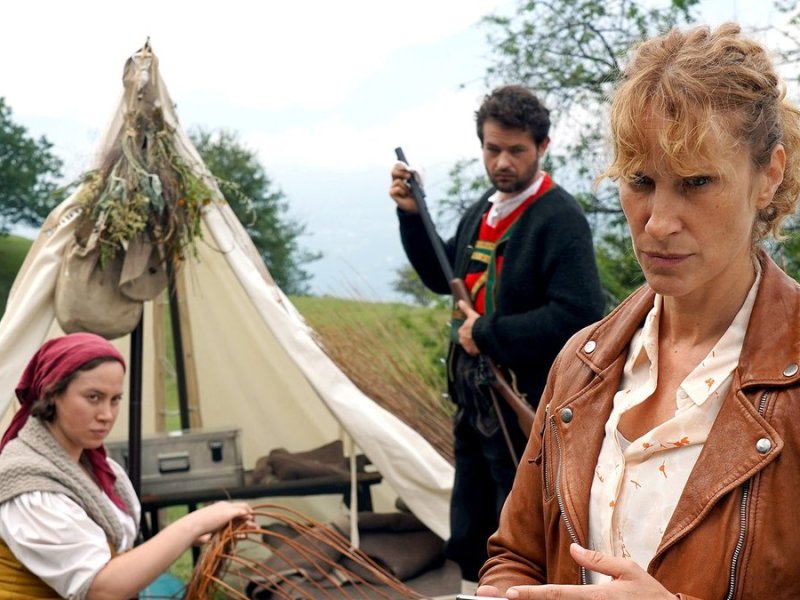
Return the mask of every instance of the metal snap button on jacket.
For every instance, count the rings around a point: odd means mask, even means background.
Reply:
[[[571,422],[573,418],[573,413],[572,409],[568,408],[564,408],[560,413],[561,418],[562,422],[567,423]]]
[[[772,444],[770,440],[766,438],[762,438],[757,441],[756,446],[756,450],[761,454],[765,454],[771,450]]]
[[[594,340],[590,340],[584,345],[583,350],[585,353],[590,354],[596,349],[596,343]]]
[[[797,374],[800,367],[797,363],[791,363],[787,365],[783,371],[784,376],[791,377]]]

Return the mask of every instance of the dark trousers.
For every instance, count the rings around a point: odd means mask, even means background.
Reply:
[[[512,486],[516,470],[510,451],[502,430],[478,360],[462,353],[456,358],[454,390],[458,407],[454,420],[454,437],[455,475],[450,512],[451,536],[445,547],[445,556],[459,564],[464,579],[478,581],[478,571],[487,558],[487,539],[497,529],[500,510]],[[498,396],[498,404],[510,435],[516,456],[521,458],[527,440],[518,425],[513,411]]]

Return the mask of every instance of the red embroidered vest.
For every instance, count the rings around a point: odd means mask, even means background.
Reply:
[[[464,279],[465,284],[470,293],[476,311],[482,315],[491,314],[494,309],[494,286],[500,276],[503,260],[503,246],[510,235],[513,226],[526,209],[542,195],[553,187],[553,183],[549,175],[545,173],[543,180],[537,192],[529,197],[511,213],[501,220],[493,227],[489,226],[487,222],[488,210],[484,213]]]

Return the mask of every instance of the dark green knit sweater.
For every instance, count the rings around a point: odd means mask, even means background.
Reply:
[[[496,289],[496,310],[492,315],[480,318],[474,326],[473,337],[481,351],[517,374],[519,387],[533,407],[537,406],[552,362],[563,345],[573,333],[600,318],[605,307],[596,265],[591,232],[580,205],[562,188],[555,186],[540,197],[522,214],[503,250],[503,267]],[[408,258],[426,286],[438,293],[449,293],[449,286],[439,266],[419,215],[398,211],[401,237]],[[459,224],[455,235],[444,244],[456,276],[463,278],[474,242],[477,237],[482,215],[489,209],[492,190],[467,209]],[[461,351],[460,346],[451,345],[450,354]]]

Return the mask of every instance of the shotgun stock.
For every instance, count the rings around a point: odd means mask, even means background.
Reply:
[[[417,204],[418,211],[443,273],[448,282],[452,294],[456,302],[463,300],[471,309],[473,306],[472,299],[462,279],[455,277],[441,240],[437,233],[426,204],[424,192],[414,176],[409,181],[409,188]],[[525,399],[515,392],[495,362],[490,356],[482,355],[490,371],[489,384],[507,404],[515,414],[519,425],[526,437],[530,436],[532,428],[535,412]],[[402,148],[398,147],[395,151],[398,160],[408,164]],[[502,419],[502,415],[498,414],[498,418]]]
[[[491,357],[484,355],[484,359],[490,371],[490,385],[514,412],[518,423],[524,434],[529,437],[532,429],[535,413],[525,399],[515,392],[500,369]],[[454,278],[449,281],[451,291],[456,300],[464,300],[468,306],[472,308],[472,299],[463,281],[459,278]]]

